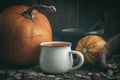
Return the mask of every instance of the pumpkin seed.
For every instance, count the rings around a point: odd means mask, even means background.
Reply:
[[[44,77],[46,75],[42,73],[37,73],[38,77]]]
[[[62,78],[59,77],[55,78],[55,80],[62,80],[60,79]]]
[[[108,64],[108,67],[113,69],[117,69],[117,65],[114,63],[112,64]]]
[[[17,73],[13,76],[15,77],[19,77],[22,76],[22,73]]]
[[[23,70],[19,70],[17,71],[22,73],[26,71],[27,70],[21,69]]]
[[[63,74],[63,76],[66,76],[68,74]]]
[[[35,72],[29,72],[28,75],[31,76],[36,77],[37,75],[37,73]]]
[[[20,80],[23,78],[21,77],[16,77],[17,80],[19,79]]]
[[[57,76],[54,75],[46,75],[46,77],[53,78]]]
[[[106,78],[110,80],[114,80],[116,78],[113,76],[106,76]]]
[[[75,74],[75,77],[82,77],[82,75],[80,74]]]
[[[90,79],[90,76],[82,76],[83,79]]]
[[[107,73],[108,76],[112,76],[113,74],[113,70],[111,69],[109,69]]]
[[[100,73],[95,73],[95,76],[100,77],[101,76]]]
[[[90,76],[94,74],[91,72],[88,73],[89,77]]]
[[[106,77],[106,74],[102,72],[99,72],[101,76]]]

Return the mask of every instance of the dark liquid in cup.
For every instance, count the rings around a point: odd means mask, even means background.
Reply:
[[[66,46],[70,46],[70,43],[65,42],[67,43],[63,42],[53,42],[55,43],[50,43],[44,44],[41,46],[52,47],[59,47]]]

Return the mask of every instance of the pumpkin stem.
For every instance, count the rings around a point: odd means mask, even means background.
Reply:
[[[28,10],[23,12],[22,15],[27,18],[32,19],[36,16],[33,14],[32,15],[32,10],[36,9],[37,10],[41,12],[52,12],[52,13],[56,11],[56,8],[53,6],[40,5],[35,5],[31,6]]]

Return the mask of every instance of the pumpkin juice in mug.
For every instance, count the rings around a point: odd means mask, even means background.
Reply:
[[[73,70],[75,70],[81,67],[84,62],[84,58],[82,54],[80,52],[71,50],[71,43],[67,42],[55,41],[51,41],[53,42],[44,42],[40,44],[41,49],[40,58],[40,62],[39,60],[40,64],[40,68],[45,72],[50,73],[63,73]],[[73,67],[73,54],[79,55],[80,59],[79,63],[77,63],[79,64]]]

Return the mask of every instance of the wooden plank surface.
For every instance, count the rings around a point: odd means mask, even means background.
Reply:
[[[89,65],[85,65],[85,63],[82,67],[74,71],[69,72],[62,74],[51,74],[43,72],[42,71],[39,66],[40,65],[31,66],[23,67],[3,66],[0,67],[0,80],[9,80],[7,79],[12,80],[108,80],[104,78],[105,77],[95,75],[95,74],[100,72],[103,71],[100,67],[98,68],[99,67],[94,67]],[[94,75],[91,75],[92,74]]]

